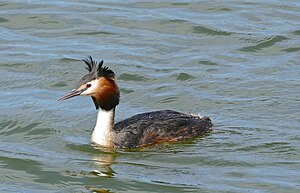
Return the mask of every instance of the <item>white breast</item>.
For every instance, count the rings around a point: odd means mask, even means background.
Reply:
[[[93,131],[91,138],[91,142],[92,142],[99,145],[107,147],[113,147],[114,134],[113,130],[114,124],[114,119],[115,109],[110,109],[112,110],[107,111],[100,109],[99,108],[96,125]]]

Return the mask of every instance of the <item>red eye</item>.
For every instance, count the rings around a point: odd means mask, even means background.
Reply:
[[[87,89],[88,88],[91,87],[91,84],[86,84]]]

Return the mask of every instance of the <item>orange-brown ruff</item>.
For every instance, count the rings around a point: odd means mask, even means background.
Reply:
[[[132,148],[142,147],[165,142],[174,142],[203,135],[212,130],[213,129],[213,125],[209,117],[201,117],[169,110],[163,110],[144,113],[136,115],[114,124],[115,110],[116,107],[119,103],[120,92],[115,80],[115,75],[113,71],[103,66],[103,60],[99,64],[90,57],[87,59],[82,60],[86,63],[89,73],[80,80],[75,89],[58,99],[61,100],[65,100],[80,95],[91,96],[95,105],[96,109],[99,109],[96,125],[92,134],[91,141],[96,144],[107,147]]]

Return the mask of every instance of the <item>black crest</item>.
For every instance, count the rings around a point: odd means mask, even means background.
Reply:
[[[100,62],[99,63],[94,60],[93,60],[91,56],[90,55],[87,59],[83,59],[83,60],[87,66],[86,69],[90,72],[81,78],[81,79],[76,86],[77,89],[82,85],[87,83],[100,77],[103,77],[114,78],[115,76],[114,72],[107,67],[105,66],[103,66],[103,60]]]
[[[103,66],[103,59],[102,61],[98,63],[97,61],[93,60],[93,59],[90,55],[87,59],[83,59],[83,60],[87,66],[86,68],[91,74],[96,75],[96,78],[103,76],[105,77],[109,77],[113,78],[115,76],[114,72],[107,67],[108,66]]]

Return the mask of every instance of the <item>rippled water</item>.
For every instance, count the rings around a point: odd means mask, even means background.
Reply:
[[[0,76],[0,192],[219,192],[300,192],[300,174],[299,87],[300,67],[300,2],[291,0],[287,1],[268,0],[254,1],[159,1],[152,2],[136,1],[77,1],[5,0],[0,2],[0,45],[1,49]],[[117,109],[117,121],[137,113],[160,109],[168,109],[211,116],[216,128],[210,135],[198,139],[175,144],[166,144],[137,150],[112,150],[95,148],[89,143],[90,134],[96,119],[96,112],[90,98],[81,97],[61,103],[56,99],[72,88],[85,72],[81,59],[88,55],[104,60],[116,73],[122,93],[121,103]]]

